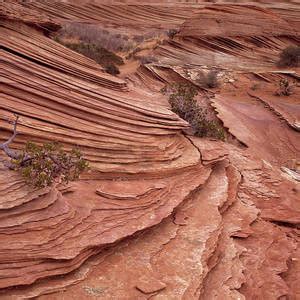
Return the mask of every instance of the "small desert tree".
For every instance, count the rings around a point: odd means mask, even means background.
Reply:
[[[88,168],[88,163],[83,157],[79,149],[74,149],[69,153],[65,152],[59,143],[47,143],[40,145],[32,142],[28,142],[23,150],[17,151],[12,150],[9,146],[13,141],[17,134],[17,127],[19,116],[18,115],[13,123],[13,135],[5,142],[0,145],[0,149],[4,151],[6,155],[10,158],[10,162],[6,165],[11,169],[20,171],[27,183],[39,188],[51,185],[54,181],[63,182],[68,182],[79,178],[79,174]]]

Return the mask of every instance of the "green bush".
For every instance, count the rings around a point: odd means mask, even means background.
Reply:
[[[197,89],[193,85],[180,83],[181,84],[174,84],[161,90],[163,94],[169,94],[169,102],[173,111],[190,124],[194,132],[194,135],[201,137],[211,137],[216,138],[221,140],[225,140],[226,134],[224,128],[215,121],[207,119],[207,111],[200,106],[195,98],[197,94]]]
[[[11,161],[13,169],[21,171],[21,172],[27,183],[39,188],[51,185],[55,179],[59,179],[62,182],[68,182],[79,178],[80,173],[88,168],[88,162],[83,158],[81,153],[78,149],[74,149],[69,153],[65,152],[60,144],[56,143],[46,143],[41,146],[29,141],[22,152],[17,159],[12,159]]]

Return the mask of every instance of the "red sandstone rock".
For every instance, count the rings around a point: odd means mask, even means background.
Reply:
[[[55,140],[62,142],[67,149],[78,144],[94,169],[69,187],[55,186],[38,190],[26,186],[19,174],[0,165],[0,297],[5,300],[38,297],[42,299],[149,299],[256,299],[299,298],[299,226],[300,220],[299,185],[290,172],[282,172],[298,163],[300,151],[298,124],[299,89],[289,98],[279,98],[273,95],[279,78],[287,74],[297,80],[297,73],[277,71],[274,63],[281,49],[298,39],[298,19],[290,20],[297,5],[289,3],[245,5],[155,5],[101,5],[88,1],[84,3],[40,1],[22,3],[7,1],[0,6],[1,66],[0,125],[2,142],[10,135],[11,125],[6,122],[14,112],[20,114],[19,134],[13,146],[19,150],[28,139],[40,142]],[[109,23],[116,26],[173,28],[182,25],[180,33],[171,41],[155,50],[160,62],[139,69],[129,85],[125,80],[107,74],[93,61],[71,51],[43,35],[45,31],[57,29],[61,21],[91,21],[97,24]],[[189,125],[168,109],[167,99],[157,92],[164,81],[194,81],[193,73],[202,65],[223,67],[221,87],[210,93],[209,101],[226,128],[236,138],[235,145],[183,135],[182,131]],[[252,81],[261,85],[258,89],[251,87]]]

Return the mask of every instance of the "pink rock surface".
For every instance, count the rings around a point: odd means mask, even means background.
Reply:
[[[14,149],[20,149],[28,139],[39,142],[60,141],[68,151],[74,144],[79,146],[93,169],[70,186],[55,185],[42,189],[35,189],[26,185],[18,172],[6,170],[2,153],[0,159],[0,298],[6,300],[31,298],[52,299],[299,299],[299,226],[300,222],[299,183],[282,167],[294,169],[299,159],[300,141],[297,126],[299,118],[299,89],[295,87],[293,96],[286,98],[273,96],[278,83],[282,77],[297,81],[297,72],[278,70],[274,63],[280,50],[290,44],[298,44],[298,19],[289,20],[297,10],[297,2],[265,3],[261,0],[254,5],[163,3],[148,5],[101,4],[91,1],[30,1],[20,2],[6,1],[0,5],[1,62],[0,141],[6,140],[11,135],[11,126],[7,121],[16,113],[20,115],[19,133],[13,145]],[[95,62],[64,47],[48,37],[44,33],[58,28],[60,23],[72,21],[121,26],[141,31],[152,26],[163,30],[182,26],[179,34],[153,51],[159,62],[142,67],[127,80],[106,74]],[[197,100],[204,100],[227,130],[232,143],[194,137],[182,132],[190,126],[169,109],[167,99],[158,92],[164,82],[194,80],[193,74],[206,66],[222,67],[220,88],[199,93]]]

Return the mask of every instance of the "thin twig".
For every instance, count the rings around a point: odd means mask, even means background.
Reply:
[[[13,141],[17,135],[18,134],[17,129],[17,128],[19,117],[20,116],[15,114],[15,118],[16,117],[13,123],[14,127],[13,128],[13,135],[5,142],[1,144],[0,145],[0,149],[7,153],[5,154],[11,158],[16,159],[21,155],[19,153],[10,149],[9,146]]]
[[[19,116],[15,114],[16,119],[15,120],[13,123],[14,127],[13,129],[13,133],[12,137],[9,138],[6,142],[2,144],[4,148],[6,146],[7,146],[11,143],[12,143],[14,139],[18,133],[17,130],[17,126],[19,118]]]

